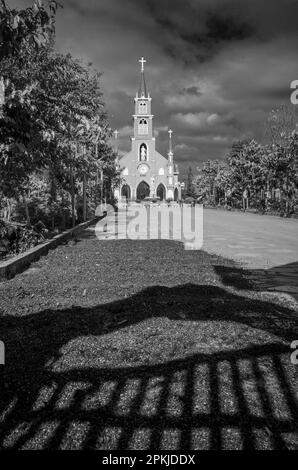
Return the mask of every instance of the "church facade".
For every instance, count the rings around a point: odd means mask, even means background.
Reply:
[[[141,200],[147,197],[158,197],[162,200],[181,200],[181,186],[179,180],[179,172],[178,165],[174,165],[174,158],[172,146],[172,131],[169,129],[169,150],[166,158],[156,150],[156,141],[154,136],[152,106],[152,99],[147,90],[144,71],[144,63],[146,62],[142,57],[141,61],[141,73],[139,89],[134,99],[133,130],[133,137],[131,137],[131,150],[119,159],[118,163],[122,171],[121,187],[116,190],[115,195],[118,200]]]

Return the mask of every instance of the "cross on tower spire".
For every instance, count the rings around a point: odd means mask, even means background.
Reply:
[[[144,58],[143,56],[139,61],[141,64],[141,72],[144,72],[144,64],[147,62]]]
[[[139,58],[139,62],[141,65],[141,78],[139,90],[138,97],[143,98],[143,97],[147,98],[148,97],[146,85],[145,79],[144,68],[144,64],[148,61],[146,61],[143,56],[140,60]]]

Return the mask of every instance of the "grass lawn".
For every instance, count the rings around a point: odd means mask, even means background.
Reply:
[[[165,241],[98,241],[88,229],[77,243],[70,243],[59,247],[14,279],[0,284],[0,338],[6,344],[6,364],[1,371],[0,424],[0,447],[6,449],[220,449],[258,448],[262,449],[297,448],[297,367],[290,363],[290,342],[298,338],[297,307],[290,298],[257,291],[257,280],[252,280],[252,274],[241,270],[230,261],[198,251],[185,251],[180,243]]]

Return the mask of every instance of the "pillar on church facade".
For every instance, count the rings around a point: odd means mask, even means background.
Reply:
[[[167,188],[167,199],[172,199],[173,201],[174,197],[174,190],[171,186],[171,188]]]

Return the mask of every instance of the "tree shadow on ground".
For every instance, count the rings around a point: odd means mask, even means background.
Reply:
[[[236,295],[216,286],[187,284],[171,288],[160,286],[148,288],[129,298],[91,308],[80,307],[56,311],[49,310],[23,317],[0,317],[1,334],[6,346],[6,365],[3,371],[4,385],[0,400],[0,447],[10,449],[77,449],[184,449],[263,448],[282,449],[294,446],[296,426],[298,415],[297,403],[289,375],[290,359],[289,341],[298,338],[298,333],[292,311],[272,303]],[[109,337],[108,333],[124,334],[128,342],[130,337],[129,328],[150,320],[158,321],[165,318],[173,322],[178,321],[181,329],[187,322],[191,322],[192,328],[221,325],[228,329],[230,324],[260,331],[266,336],[258,342],[249,341],[241,347],[241,338],[231,338],[230,344],[189,350],[187,354],[154,363],[138,361],[138,357],[133,357],[130,365],[110,362],[114,353],[110,343],[106,343],[106,357],[100,355],[95,342]],[[67,362],[67,347],[77,354],[77,359]],[[141,353],[141,348],[136,348],[133,354]]]
[[[291,294],[298,300],[298,262],[294,262],[283,265],[273,267],[269,269],[248,269],[244,270],[235,266],[224,266],[220,265],[214,266],[215,271],[221,278],[224,285],[236,287],[238,289],[255,290],[259,291],[263,290],[274,290]]]

